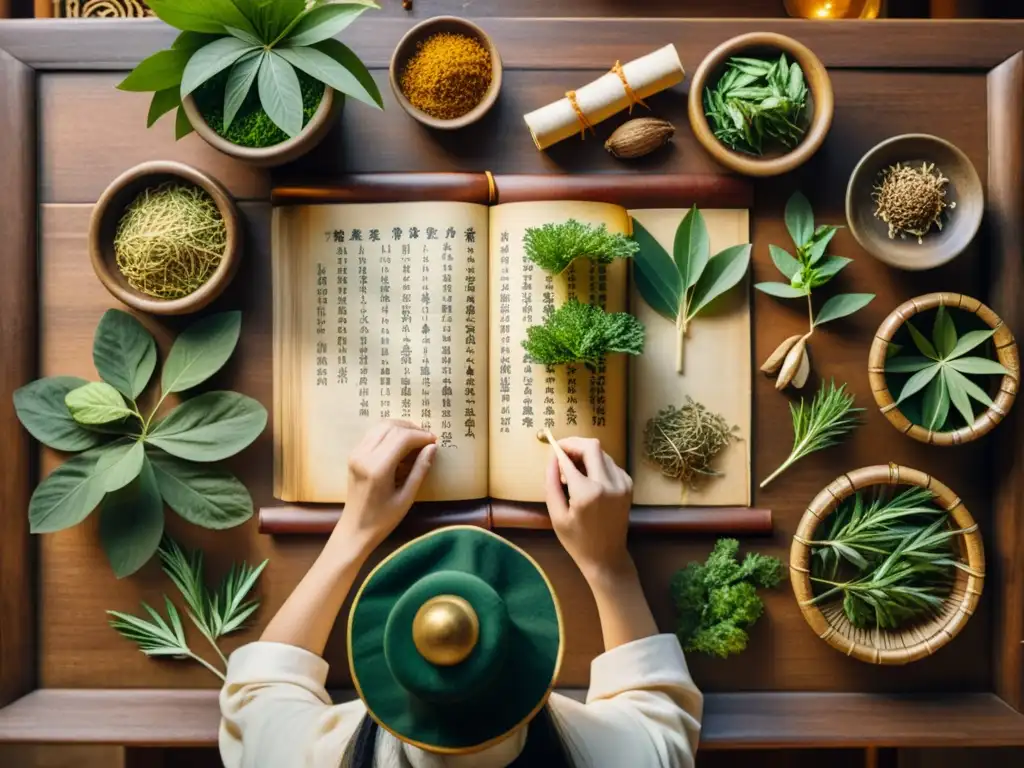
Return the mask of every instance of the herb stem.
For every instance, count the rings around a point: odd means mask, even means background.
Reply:
[[[200,663],[219,678],[222,682],[226,682],[226,678],[225,674],[197,654],[191,651],[191,649],[187,649],[187,655],[194,660]]]
[[[683,374],[685,366],[685,346],[686,336],[688,329],[686,320],[682,313],[681,313],[677,322],[677,346],[676,369],[678,374]]]
[[[813,333],[814,327],[814,317],[813,308],[810,289],[806,294],[808,309],[809,327],[809,331],[805,339],[809,337]]]

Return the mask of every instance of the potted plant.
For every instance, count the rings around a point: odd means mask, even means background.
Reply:
[[[302,155],[322,140],[347,95],[376,108],[382,108],[381,95],[366,67],[348,47],[333,38],[369,8],[379,8],[373,0],[347,0],[340,2],[293,0],[154,0],[148,4],[160,19],[181,31],[171,47],[144,59],[118,87],[125,91],[153,92],[147,125],[176,109],[176,139],[195,130],[205,141],[226,154],[257,165],[276,166]]]

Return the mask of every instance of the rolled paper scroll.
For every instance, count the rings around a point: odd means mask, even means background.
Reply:
[[[565,98],[534,111],[524,116],[536,146],[542,150],[566,138],[584,132],[596,124],[658,92],[666,89],[682,81],[685,73],[675,46],[670,44],[651,53],[620,66],[616,65],[606,74],[582,88],[568,92]]]

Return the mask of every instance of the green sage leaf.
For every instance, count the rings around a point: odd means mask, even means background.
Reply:
[[[633,223],[633,238],[640,247],[634,257],[634,282],[642,298],[657,312],[672,322],[678,318],[681,299],[681,277],[671,257],[652,235],[634,218]]]
[[[193,132],[194,128],[191,124],[183,106],[179,106],[176,113],[175,128],[175,137],[176,141],[181,139]]]
[[[712,301],[731,289],[742,280],[749,267],[751,244],[742,244],[726,248],[709,260],[708,264],[693,290],[687,320],[691,319]]]
[[[927,386],[931,381],[939,372],[939,366],[933,365],[914,374],[907,380],[896,402],[897,405],[901,403]]]
[[[994,403],[988,393],[963,374],[947,366],[943,366],[948,379],[956,382],[956,386],[961,387],[969,396],[987,407],[991,407]]]
[[[383,109],[383,100],[378,87],[373,77],[363,63],[353,51],[340,41],[330,38],[313,45],[314,48],[329,56],[351,73],[379,108]]]
[[[269,51],[262,59],[257,79],[258,90],[261,104],[270,119],[290,137],[296,136],[302,131],[304,117],[301,90],[298,77],[292,65],[274,51]]]
[[[945,376],[934,376],[925,388],[922,404],[922,421],[924,426],[931,431],[941,431],[948,417],[950,402],[945,383]]]
[[[816,279],[815,281],[816,287],[824,284],[841,271],[852,262],[852,259],[838,256],[830,255],[815,265],[814,272]]]
[[[800,100],[805,88],[804,77],[801,67],[795,63],[790,69],[786,91],[789,98],[795,101]]]
[[[913,356],[904,356],[902,357],[897,357],[887,360],[885,368],[887,373],[914,373],[931,366],[935,365],[935,361],[928,358]]]
[[[232,0],[153,0],[146,3],[156,16],[171,26],[184,31],[219,34],[224,33],[227,25],[242,29],[253,35],[257,32]]]
[[[180,88],[180,95],[183,100],[198,87],[232,65],[247,53],[261,50],[257,47],[231,36],[218,39],[204,47],[191,56],[182,76]]]
[[[334,36],[346,28],[369,8],[379,8],[375,2],[339,2],[318,6],[306,13],[288,35],[287,42],[290,46],[309,46]]]
[[[164,531],[164,509],[152,466],[144,460],[137,477],[129,484],[104,498],[100,512],[100,540],[112,569],[119,580],[136,572],[150,560],[156,552]]]
[[[815,327],[850,315],[863,308],[874,299],[875,294],[839,294],[828,299],[819,311],[814,320]]]
[[[778,269],[787,279],[791,280],[801,272],[802,266],[799,261],[792,256],[789,252],[775,245],[769,245],[769,249],[772,261]]]
[[[155,368],[157,358],[156,345],[152,336],[134,316],[120,310],[110,309],[104,313],[95,332],[93,350],[93,362],[100,377],[132,402],[144,391]]]
[[[223,111],[223,126],[225,131],[230,126],[249,92],[256,78],[265,53],[257,51],[242,56],[232,67],[225,86],[225,99]]]
[[[147,437],[147,442],[177,457],[198,462],[218,461],[234,455],[248,446],[257,438],[266,426],[267,414],[263,406],[255,400],[236,392],[216,391],[203,394],[182,403],[154,427]]]
[[[919,332],[909,319],[905,324],[916,346],[922,355],[938,361],[939,357],[936,350],[923,334]]]
[[[1009,373],[1003,365],[996,361],[985,358],[977,357],[962,357],[947,361],[948,366],[962,373],[968,374],[989,375],[1005,375]]]
[[[137,440],[126,441],[120,440],[106,447],[101,454],[96,464],[96,476],[104,491],[109,493],[121,489],[136,479],[142,469],[144,457],[144,450],[142,442]]]
[[[159,118],[178,107],[181,103],[178,85],[176,82],[172,87],[158,91],[153,95],[150,106],[147,118],[147,127],[152,127]]]
[[[951,375],[951,370],[943,365],[942,374],[949,398],[967,425],[973,424],[975,418],[967,390],[962,383],[957,377]]]
[[[187,521],[208,529],[224,529],[236,526],[250,519],[253,513],[252,500],[245,486],[230,473],[215,466],[194,464],[157,451],[150,451],[149,457],[154,470],[161,496],[171,509]]]
[[[970,331],[959,338],[954,347],[946,357],[947,361],[960,357],[989,339],[995,333],[995,329]]]
[[[94,449],[70,458],[43,480],[35,490],[30,500],[28,514],[31,533],[49,533],[72,527],[83,521],[97,506],[105,494],[100,483],[95,481],[96,464],[102,449]]]
[[[145,92],[156,92],[175,87],[180,83],[190,56],[190,52],[174,48],[160,51],[142,60],[128,76],[118,84],[117,88],[124,91]]]
[[[933,327],[933,345],[939,357],[944,358],[948,356],[955,347],[958,339],[956,329],[952,317],[944,306],[940,306],[936,312]]]
[[[786,205],[784,217],[787,229],[795,245],[799,248],[808,243],[814,235],[814,220],[812,208],[806,196],[801,192],[797,191],[789,199]]]
[[[782,298],[795,298],[807,296],[807,289],[801,288],[795,288],[786,283],[772,282],[764,282],[755,284],[756,289],[770,295]]]
[[[73,419],[65,402],[68,393],[87,384],[86,380],[75,377],[64,376],[43,378],[25,385],[14,392],[13,399],[16,415],[27,431],[40,443],[61,451],[84,451],[101,443],[103,439],[100,434],[86,430]]]
[[[133,415],[133,411],[129,409],[120,393],[110,385],[103,382],[89,382],[69,392],[65,398],[66,407],[75,421],[83,425],[100,425],[122,420]]]
[[[693,206],[680,223],[675,234],[673,256],[680,277],[681,295],[695,285],[703,272],[710,257],[710,240],[703,217],[697,207]]]
[[[188,326],[175,340],[163,368],[161,386],[165,393],[183,392],[207,380],[223,367],[235,349],[240,335],[241,323],[241,311],[229,311],[208,316]]]
[[[810,264],[815,265],[822,259],[829,244],[840,227],[832,225],[824,225],[817,228],[814,233],[807,249]]]
[[[372,93],[368,92],[361,81],[345,67],[330,56],[316,48],[310,47],[295,48],[282,47],[275,49],[276,53],[296,68],[337,91],[348,95],[374,108],[381,108],[379,91]]]

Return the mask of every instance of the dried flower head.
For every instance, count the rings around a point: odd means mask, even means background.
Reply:
[[[644,452],[646,457],[660,468],[663,475],[678,480],[692,488],[701,477],[720,475],[710,465],[717,455],[736,437],[735,432],[737,428],[730,425],[720,414],[712,413],[701,404],[688,397],[683,407],[668,406],[648,421],[644,433]]]
[[[898,163],[882,171],[880,183],[873,188],[872,197],[876,205],[875,216],[888,224],[890,239],[898,235],[905,239],[908,234],[916,236],[920,244],[933,225],[941,231],[943,211],[955,209],[956,202],[946,202],[946,186],[949,180],[933,164],[923,163],[919,169]]]

